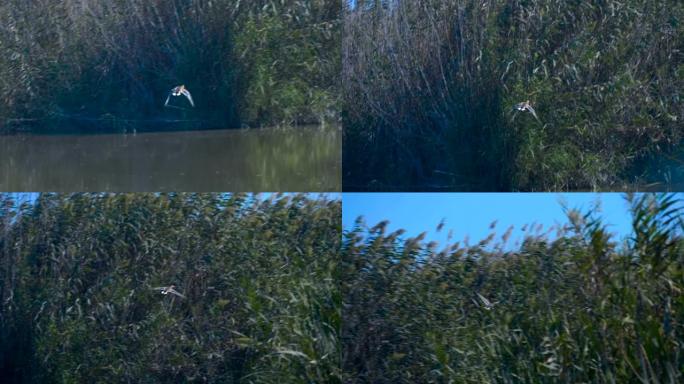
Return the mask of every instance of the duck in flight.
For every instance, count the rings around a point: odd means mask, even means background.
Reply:
[[[180,85],[175,87],[170,91],[168,95],[165,103],[165,107],[169,107],[168,106],[171,96],[177,97],[182,95],[186,97],[190,103],[192,107],[194,107],[194,103],[192,97],[190,93],[185,86],[186,85]]]
[[[516,109],[516,115],[518,111],[523,112],[529,112],[541,123],[536,113],[529,100],[526,100],[528,101],[518,103],[513,106],[513,109]],[[515,115],[514,115],[512,121],[515,117]]]
[[[158,291],[160,291],[161,294],[165,295],[169,294],[173,294],[182,298],[186,297],[174,289],[176,288],[174,287],[176,286],[173,285],[166,287],[159,287],[151,288]]]
[[[493,303],[491,302],[486,298],[479,293],[476,293],[476,294],[481,301],[484,306],[484,309],[489,310],[490,310],[499,302],[495,302]]]

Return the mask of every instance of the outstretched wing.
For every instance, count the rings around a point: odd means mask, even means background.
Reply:
[[[166,292],[171,293],[182,298],[185,298],[185,296],[171,288]]]
[[[532,114],[535,118],[536,119],[541,123],[541,122],[538,117],[534,109],[531,105],[528,105],[527,108]]]
[[[478,293],[476,293],[477,295],[483,303],[485,305],[486,309],[490,309],[493,306],[491,302],[486,298],[480,294]]]
[[[167,107],[170,100],[170,98],[172,94],[173,91],[169,92],[169,93],[165,102],[164,106]]]
[[[194,103],[192,97],[190,93],[187,89],[183,89],[182,92],[183,95],[189,100],[190,104],[194,107]]]

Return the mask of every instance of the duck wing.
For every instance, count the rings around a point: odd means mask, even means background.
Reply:
[[[180,293],[176,291],[172,288],[171,288],[166,291],[169,293],[171,293],[182,298],[185,298],[185,296]]]
[[[173,91],[169,92],[169,93],[165,102],[164,106],[167,107],[170,100],[171,94],[172,96]]]
[[[476,293],[479,298],[487,308],[491,308],[492,307],[492,303],[486,298],[480,294],[478,293]]]
[[[535,118],[536,119],[541,123],[541,122],[538,117],[534,109],[531,105],[528,105],[527,108],[528,112],[529,110]]]
[[[194,107],[194,103],[192,97],[190,93],[187,89],[184,89],[181,91],[183,95],[187,98],[191,105]]]

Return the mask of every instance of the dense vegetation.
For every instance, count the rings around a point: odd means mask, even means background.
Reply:
[[[565,190],[588,189],[613,190],[659,182],[651,187],[662,190],[669,185],[684,186],[684,154],[682,150],[684,111],[684,3],[677,0],[580,1],[576,0],[460,0],[358,1],[344,13],[342,63],[345,189],[404,190]],[[513,105],[529,99],[539,116],[539,122],[529,113],[513,113]]]
[[[301,195],[273,196],[267,200],[248,195],[186,194],[85,194],[63,195],[43,194],[34,202],[18,206],[9,194],[0,198],[0,376],[3,382],[77,383],[148,382],[206,382],[237,383],[340,382],[339,342],[340,300],[338,285],[332,280],[338,264],[341,238],[341,206],[339,200],[312,199]],[[150,288],[173,284],[185,299]]]
[[[324,117],[331,118],[337,104],[335,91],[339,68],[340,36],[339,31],[341,4],[339,0],[294,1],[182,0],[158,0],[88,1],[84,0],[46,1],[5,0],[0,5],[0,51],[0,118],[79,117],[85,119],[112,119],[190,117],[211,120],[227,126],[320,122]],[[198,105],[191,111],[162,108],[170,87],[185,83]]]
[[[681,383],[684,378],[684,206],[675,196],[630,195],[633,218],[633,234],[619,242],[593,211],[584,214],[568,209],[569,223],[559,230],[559,237],[552,241],[534,230],[519,248],[504,246],[510,232],[497,244],[492,236],[472,246],[455,244],[439,251],[434,244],[423,244],[421,236],[402,241],[401,232],[385,233],[386,221],[366,230],[360,219],[355,229],[345,234],[341,269],[343,304],[343,366],[349,383],[645,383]]]

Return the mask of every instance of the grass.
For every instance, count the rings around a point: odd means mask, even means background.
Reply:
[[[355,228],[345,234],[341,269],[343,302],[343,365],[346,383],[481,383],[485,382],[508,383],[677,383],[684,378],[682,346],[684,335],[682,283],[684,279],[684,204],[676,195],[645,195],[627,196],[632,206],[632,234],[623,241],[614,237],[594,213],[568,210],[568,223],[557,229],[558,237],[553,240],[528,227],[526,240],[518,247],[503,246],[507,239],[497,241],[491,236],[475,244],[453,244],[440,249],[434,244],[425,244],[420,238],[403,238],[401,232],[385,233],[386,221],[368,229],[360,218]]]
[[[675,189],[683,180],[667,180],[662,173],[681,173],[682,122],[684,115],[681,98],[684,87],[684,40],[682,30],[684,7],[679,1],[654,2],[643,0],[588,2],[575,1],[421,0],[413,3],[364,1],[344,13],[342,60],[345,190],[444,190],[479,191],[624,190],[658,182]],[[530,99],[542,122],[525,113],[513,117],[512,105]],[[659,164],[668,156],[677,158],[677,164],[666,168]]]
[[[79,382],[180,382],[197,381],[213,383],[340,382],[341,374],[339,356],[340,298],[337,284],[332,280],[336,272],[341,238],[341,201],[309,198],[303,195],[273,196],[265,200],[252,195],[198,194],[41,194],[35,202],[21,205],[10,195],[1,195],[0,226],[0,374],[6,382],[74,383]],[[183,299],[149,289],[172,284],[187,298]]]

